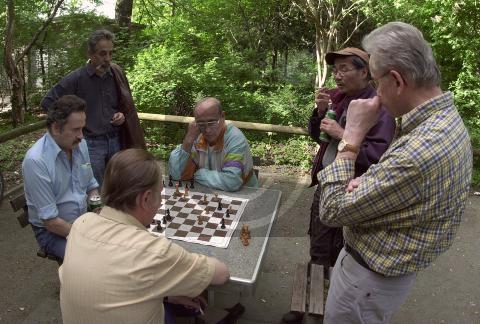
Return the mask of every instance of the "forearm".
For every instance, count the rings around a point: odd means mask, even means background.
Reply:
[[[214,264],[215,270],[212,280],[210,284],[214,285],[218,285],[223,284],[227,282],[230,276],[229,272],[225,264],[217,259],[216,258],[208,257],[209,261],[210,262]]]
[[[55,217],[55,218],[47,220],[44,221],[45,228],[50,232],[51,232],[63,237],[67,237],[70,231],[72,225],[69,223],[58,217]]]
[[[192,151],[185,151],[183,148],[183,144],[178,146],[174,149],[170,155],[169,160],[169,174],[176,180],[181,178],[182,173],[185,168],[188,161],[190,157],[190,152]]]
[[[241,187],[243,183],[242,177],[241,170],[230,170],[230,168],[225,168],[221,170],[223,171],[209,170],[204,168],[198,170],[195,174],[195,180],[201,184],[208,187],[213,188],[219,189],[225,191],[238,191]]]

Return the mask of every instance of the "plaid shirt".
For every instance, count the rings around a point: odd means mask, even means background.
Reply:
[[[320,216],[322,221],[330,226],[344,226],[344,238],[349,245],[358,251],[366,263],[374,270],[386,276],[397,276],[418,271],[426,267],[441,253],[449,248],[458,229],[463,215],[468,194],[472,171],[472,151],[468,133],[453,103],[452,93],[446,93],[429,100],[402,116],[401,130],[377,164],[372,165],[362,177],[361,184],[351,193],[345,193],[345,186],[354,175],[354,161],[346,159],[338,159],[320,173],[320,184],[322,191],[320,206]]]

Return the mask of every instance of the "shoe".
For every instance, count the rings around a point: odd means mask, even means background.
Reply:
[[[283,315],[282,319],[282,323],[288,324],[301,323],[303,319],[304,313],[296,311],[291,311]]]
[[[225,309],[228,313],[228,315],[219,322],[216,324],[230,324],[235,323],[236,320],[245,312],[245,308],[242,304],[238,303],[233,306],[229,308],[225,308]]]

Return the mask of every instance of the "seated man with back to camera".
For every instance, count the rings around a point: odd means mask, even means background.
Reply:
[[[86,117],[85,112],[86,102],[74,95],[66,95],[56,100],[47,111],[47,132],[27,152],[22,165],[25,195],[28,207],[29,219],[40,247],[46,254],[51,254],[63,259],[65,251],[66,240],[73,222],[79,216],[87,211],[87,196],[98,195],[98,184],[94,177],[86,143],[83,137],[82,129],[85,125]]]
[[[225,114],[218,99],[207,96],[196,104],[194,111],[195,122],[189,124],[187,133],[182,144],[173,150],[169,159],[169,168],[170,174],[174,179],[189,180],[193,179],[197,182],[205,186],[226,191],[237,191],[244,185],[250,187],[258,187],[258,180],[253,169],[253,161],[248,142],[243,133],[232,124],[225,124]]]
[[[60,300],[63,321],[67,324],[76,323],[174,323],[175,319],[165,310],[165,317],[163,303],[184,305],[200,312],[201,302],[197,296],[210,285],[224,284],[230,277],[226,265],[215,258],[188,252],[165,237],[159,237],[147,231],[146,227],[151,223],[161,204],[162,179],[161,166],[151,153],[140,149],[128,149],[115,154],[107,165],[102,191],[104,206],[98,215],[94,213],[87,213],[78,218],[72,227],[69,237],[64,262],[59,271],[61,285]]]

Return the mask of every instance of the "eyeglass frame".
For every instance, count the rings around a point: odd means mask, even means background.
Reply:
[[[334,76],[338,74],[342,77],[348,72],[355,70],[360,70],[359,68],[355,67],[351,69],[345,70],[338,70],[334,67],[335,68],[332,68],[331,72],[332,76]]]
[[[210,128],[218,126],[220,124],[220,120],[223,118],[221,118],[215,121],[211,121],[199,122],[195,121],[195,125],[201,130],[205,130],[208,128]]]
[[[379,80],[383,78],[388,75],[391,71],[392,70],[388,70],[380,76],[374,79],[373,77],[371,80],[371,81],[374,87],[377,89],[379,85]]]

